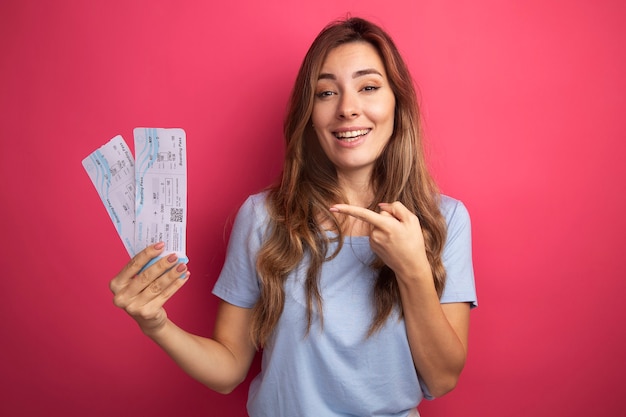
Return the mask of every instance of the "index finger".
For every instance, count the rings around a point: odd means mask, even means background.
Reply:
[[[360,220],[367,222],[374,226],[381,226],[385,223],[385,218],[378,213],[368,209],[362,207],[345,204],[334,204],[330,209],[331,212],[335,212],[349,215]]]

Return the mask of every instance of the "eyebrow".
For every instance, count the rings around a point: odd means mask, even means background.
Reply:
[[[382,74],[377,70],[373,68],[367,68],[369,69],[365,69],[357,71],[352,74],[352,79],[367,75],[373,74],[378,75],[382,77]],[[318,80],[325,79],[336,80],[337,78],[334,74],[328,73],[321,73],[318,78]]]

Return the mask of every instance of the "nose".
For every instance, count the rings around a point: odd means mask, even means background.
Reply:
[[[338,103],[337,114],[338,118],[343,119],[350,119],[358,117],[360,113],[360,106],[357,94],[348,92],[344,92],[340,95],[340,99]]]

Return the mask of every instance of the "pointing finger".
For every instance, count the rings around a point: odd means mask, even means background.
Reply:
[[[371,210],[361,207],[345,204],[336,204],[331,207],[329,211],[333,212],[345,214],[366,222],[374,226],[379,227],[383,225],[385,221],[384,217],[377,213]]]

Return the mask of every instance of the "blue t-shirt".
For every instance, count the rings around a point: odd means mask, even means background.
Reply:
[[[404,324],[395,311],[378,332],[368,338],[367,334],[373,319],[372,294],[376,274],[369,266],[373,256],[367,236],[348,237],[339,255],[323,264],[319,284],[323,302],[323,329],[315,312],[310,333],[306,336],[306,297],[304,286],[307,268],[306,257],[288,277],[285,284],[285,305],[280,319],[263,352],[261,373],[253,380],[249,390],[248,411],[251,417],[270,417],[407,416],[428,393],[415,371]],[[212,292],[227,302],[243,308],[251,308],[259,298],[260,286],[255,267],[257,253],[262,244],[268,221],[265,205],[266,192],[250,196],[240,209],[233,227],[225,264]],[[476,306],[476,297],[471,251],[471,236],[469,215],[463,203],[442,195],[441,209],[448,226],[448,235],[443,254],[443,262],[447,272],[447,279],[441,303],[468,302]],[[334,252],[335,244],[330,244],[329,253]]]

